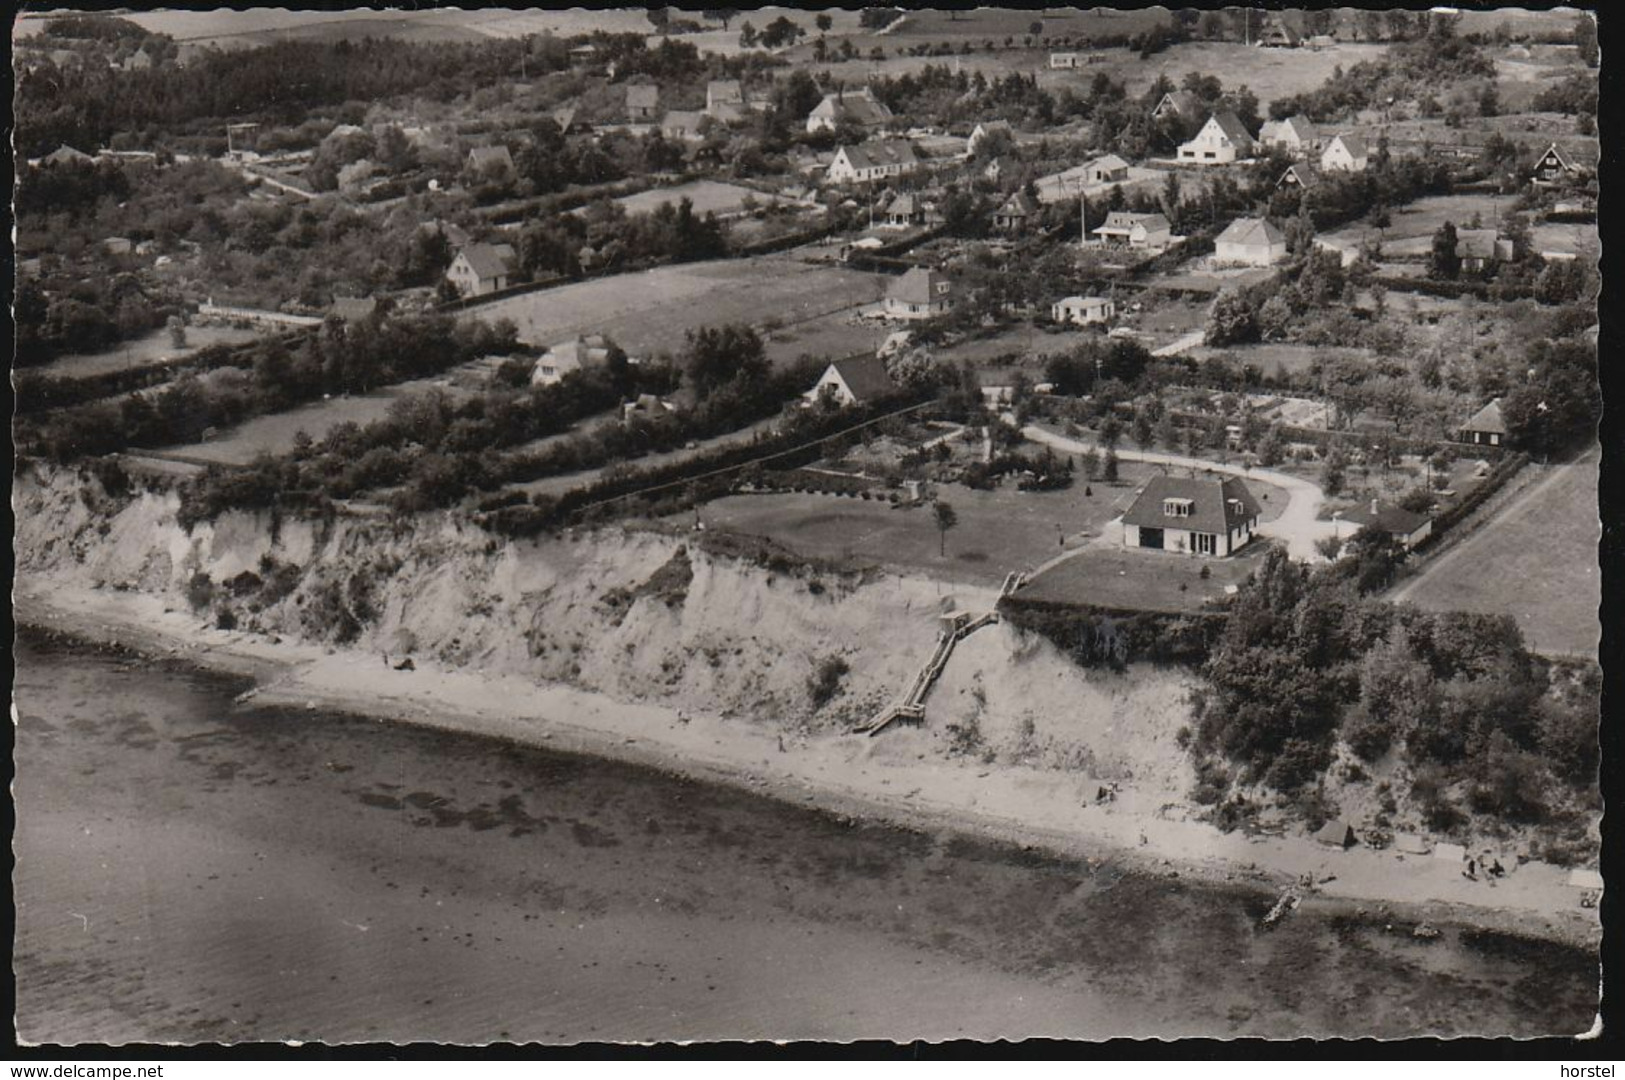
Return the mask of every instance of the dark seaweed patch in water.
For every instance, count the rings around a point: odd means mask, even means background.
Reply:
[[[390,796],[367,792],[363,792],[358,795],[359,800],[365,805],[392,810],[401,810],[403,805],[401,801]]]

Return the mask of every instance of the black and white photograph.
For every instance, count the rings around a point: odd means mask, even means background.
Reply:
[[[1138,1040],[1569,1039],[1601,1030],[1603,569],[1600,176],[1598,12],[1574,7],[463,8],[420,5],[316,9],[27,6],[13,15],[13,1037],[16,1048],[744,1045]]]

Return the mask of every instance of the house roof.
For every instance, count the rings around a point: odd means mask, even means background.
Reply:
[[[860,124],[879,124],[893,117],[891,110],[873,97],[867,87],[847,93],[827,94],[811,113],[812,117],[826,117],[837,122],[843,119]]]
[[[1287,181],[1288,177],[1295,179],[1298,185],[1304,188],[1310,188],[1319,183],[1321,179],[1320,172],[1305,163],[1299,162],[1288,167],[1283,173],[1278,185]]]
[[[659,88],[656,84],[631,84],[626,87],[626,102],[628,108],[639,108],[652,109],[658,104]]]
[[[1122,158],[1115,154],[1108,154],[1089,163],[1088,168],[1092,170],[1108,169],[1114,171],[1128,168],[1128,163]]]
[[[1265,141],[1294,138],[1302,142],[1311,142],[1318,138],[1318,133],[1313,124],[1306,116],[1296,115],[1283,120],[1266,122],[1260,133],[1260,139]]]
[[[55,164],[69,162],[90,162],[94,160],[90,155],[64,144],[44,157],[43,161],[47,164]]]
[[[1013,128],[1008,120],[991,120],[977,123],[976,128],[986,134],[990,134],[996,131],[1001,131],[1013,134]],[[971,134],[975,136],[975,129]]]
[[[583,337],[579,337],[550,346],[544,355],[555,365],[579,368],[589,363],[607,361],[608,353],[607,344],[600,334]]]
[[[1069,307],[1088,309],[1108,305],[1111,301],[1106,298],[1091,296],[1087,297],[1081,296],[1070,296],[1056,302],[1056,306]]]
[[[711,80],[707,87],[707,99],[708,105],[725,103],[742,104],[743,100],[743,94],[740,81],[735,79]]]
[[[1199,114],[1203,106],[1201,99],[1193,91],[1183,90],[1176,90],[1164,94],[1152,111],[1161,111],[1165,103],[1183,116],[1193,116]]]
[[[579,108],[574,105],[564,105],[553,110],[550,115],[562,131],[568,131],[574,123]]]
[[[1464,229],[1459,231],[1455,251],[1457,256],[1487,259],[1494,258],[1496,253],[1497,229]]]
[[[491,279],[511,273],[511,264],[515,256],[513,246],[506,244],[473,243],[464,247],[460,253],[479,279]]]
[[[1209,122],[1216,122],[1225,135],[1233,143],[1239,145],[1251,145],[1253,141],[1252,137],[1235,113],[1229,110],[1222,110],[1212,114]]]
[[[997,216],[1029,216],[1038,212],[1039,208],[1038,204],[1023,188],[1010,195],[997,212]]]
[[[918,151],[910,141],[900,139],[868,140],[856,147],[844,147],[849,164],[855,169],[864,169],[903,164],[913,164],[919,161]]]
[[[667,112],[661,123],[662,133],[674,133],[685,137],[690,134],[697,134],[701,123],[706,114],[699,111],[674,111]]]
[[[898,193],[886,208],[886,213],[892,215],[911,215],[922,212],[923,208],[922,202],[911,193]]]
[[[897,391],[897,386],[891,378],[882,359],[875,356],[863,356],[834,361],[830,366],[840,377],[856,400],[863,402],[878,398]]]
[[[1104,224],[1092,231],[1098,233],[1132,232],[1136,226],[1140,226],[1148,233],[1170,230],[1170,223],[1162,213],[1147,213],[1124,211],[1110,211]]]
[[[511,168],[514,164],[507,146],[490,146],[474,147],[469,151],[468,162],[473,168],[478,169],[491,165],[503,165]]]
[[[1462,430],[1506,434],[1508,430],[1502,415],[1500,398],[1494,398],[1470,418],[1463,426]]]
[[[378,299],[374,297],[361,298],[343,297],[335,297],[329,312],[346,321],[360,321],[371,317],[378,309]]]
[[[1363,136],[1346,133],[1340,133],[1333,138],[1332,144],[1341,143],[1352,158],[1367,157],[1369,153],[1367,144]]]
[[[1273,246],[1285,242],[1284,234],[1266,219],[1256,218],[1237,218],[1216,239],[1215,243],[1227,243],[1247,246],[1264,244]]]
[[[938,299],[939,295],[937,287],[947,281],[946,276],[934,269],[923,267],[914,267],[892,282],[887,293],[889,297],[905,303],[928,304]]]
[[[1171,527],[1215,534],[1223,534],[1257,517],[1260,512],[1259,504],[1243,482],[1236,477],[1180,477],[1164,475],[1152,477],[1123,518],[1123,524],[1156,528]],[[1187,499],[1193,504],[1189,515],[1176,517],[1164,514],[1165,499]]]
[[[1431,520],[1428,515],[1409,511],[1392,504],[1384,504],[1375,500],[1369,504],[1362,504],[1342,513],[1343,519],[1361,526],[1375,526],[1385,533],[1408,536]]]

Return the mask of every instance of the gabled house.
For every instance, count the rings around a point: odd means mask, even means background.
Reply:
[[[1079,325],[1103,324],[1109,321],[1115,314],[1115,304],[1110,298],[1073,296],[1061,300],[1052,305],[1052,319],[1058,323],[1071,323]]]
[[[512,246],[505,243],[499,244],[475,243],[463,247],[453,260],[445,275],[463,297],[484,295],[507,288],[511,279],[516,256]]]
[[[514,175],[515,167],[511,154],[506,146],[498,145],[471,148],[465,160],[465,171],[474,175],[499,174]]]
[[[744,118],[747,106],[740,81],[736,79],[712,80],[707,84],[707,98],[704,113],[719,122],[728,123],[736,122]]]
[[[631,84],[626,87],[626,115],[630,122],[650,122],[655,119],[659,108],[659,86],[652,84]]]
[[[1025,189],[1020,189],[1012,194],[993,215],[993,224],[995,229],[1006,232],[1022,232],[1035,221],[1040,209],[1039,205]]]
[[[1320,135],[1312,122],[1305,116],[1299,115],[1276,121],[1267,121],[1263,124],[1257,142],[1265,148],[1279,150],[1295,156],[1304,156],[1320,152],[1322,148]]]
[[[47,166],[52,166],[62,164],[92,164],[95,160],[92,155],[83,152],[65,144],[60,146],[42,159],[41,164]]]
[[[888,288],[883,307],[886,316],[901,319],[927,319],[947,313],[953,306],[951,282],[941,271],[923,267],[914,267],[893,281]]]
[[[1193,139],[1179,146],[1178,157],[1179,162],[1209,165],[1226,164],[1253,156],[1254,140],[1233,111],[1221,111],[1213,114]]]
[[[1068,70],[1078,68],[1083,62],[1082,54],[1074,51],[1066,52],[1053,52],[1049,54],[1049,67],[1053,70]]]
[[[709,118],[708,114],[700,111],[672,110],[667,112],[660,122],[660,131],[663,138],[676,141],[691,142],[700,141],[704,137],[701,132],[702,122]]]
[[[579,132],[590,127],[579,120],[579,108],[574,105],[561,105],[551,111],[550,116],[563,134],[570,134]]]
[[[329,314],[337,317],[347,323],[359,323],[368,321],[380,312],[380,299],[374,296],[365,298],[335,297],[329,309]]]
[[[1002,156],[991,160],[981,169],[981,177],[996,184],[1009,166],[1008,160]]]
[[[610,355],[609,343],[602,335],[579,335],[574,339],[556,344],[548,348],[537,361],[532,373],[531,386],[543,386],[555,384],[571,373],[605,365]]]
[[[1479,273],[1498,262],[1511,260],[1515,256],[1513,239],[1500,237],[1496,229],[1463,229],[1458,231],[1456,253],[1462,273]]]
[[[1008,121],[1000,120],[979,122],[972,130],[967,140],[966,149],[967,156],[975,156],[982,141],[990,135],[997,133],[1002,133],[1014,139],[1014,130]]]
[[[1279,19],[1275,19],[1261,34],[1257,43],[1260,47],[1295,48],[1303,45],[1303,37],[1299,32]]]
[[[866,87],[858,90],[827,94],[809,114],[806,124],[807,133],[813,133],[822,130],[834,131],[841,123],[852,124],[867,130],[879,129],[894,117],[891,110],[881,102]]]
[[[1288,255],[1285,234],[1264,218],[1237,218],[1215,239],[1215,263],[1263,267],[1279,262]]]
[[[803,397],[807,405],[815,404],[826,395],[839,406],[870,403],[894,393],[899,389],[887,370],[884,360],[877,356],[867,356],[845,359],[831,363],[811,389]]]
[[[1473,444],[1499,447],[1505,444],[1509,431],[1502,415],[1500,398],[1494,398],[1464,423],[1459,435],[1460,441]]]
[[[1369,157],[1368,147],[1363,137],[1346,133],[1340,133],[1332,138],[1321,154],[1320,167],[1327,171],[1343,171],[1354,172],[1363,171],[1367,168]]]
[[[1121,182],[1128,178],[1129,165],[1125,160],[1115,154],[1109,154],[1086,164],[1085,173],[1087,182],[1092,184]]]
[[[856,147],[839,147],[827,170],[827,179],[832,183],[865,183],[914,172],[920,165],[921,159],[914,143],[901,139],[880,139],[867,141]]]
[[[1178,477],[1165,475],[1152,478],[1122,518],[1124,548],[1168,551],[1207,556],[1229,556],[1251,541],[1260,513],[1259,505],[1244,483],[1236,477]]]
[[[1425,514],[1411,512],[1392,504],[1385,504],[1374,498],[1368,505],[1362,505],[1343,512],[1341,518],[1361,528],[1374,527],[1408,550],[1414,548],[1432,533],[1432,518]]]
[[[1106,221],[1091,232],[1107,246],[1122,247],[1154,253],[1164,250],[1171,241],[1171,227],[1166,217],[1159,213],[1141,213],[1125,211],[1113,211],[1108,213]]]
[[[1204,109],[1203,101],[1193,92],[1186,90],[1177,90],[1165,93],[1151,111],[1151,119],[1160,121],[1165,119],[1176,118],[1186,121],[1193,122],[1200,118]]]
[[[1564,152],[1556,143],[1552,143],[1541,155],[1534,165],[1532,172],[1532,181],[1539,185],[1556,185],[1583,179],[1587,172],[1585,166],[1571,155]]]
[[[912,193],[897,193],[882,211],[885,225],[893,227],[908,227],[925,224],[926,210],[923,199]]]
[[[1277,182],[1276,188],[1295,187],[1303,191],[1308,191],[1320,183],[1321,177],[1317,169],[1306,162],[1298,162],[1288,167]]]

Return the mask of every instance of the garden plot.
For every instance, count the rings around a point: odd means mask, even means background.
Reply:
[[[63,356],[48,363],[25,369],[35,373],[54,377],[77,378],[97,376],[130,369],[167,366],[193,359],[200,350],[209,346],[242,344],[260,337],[261,331],[224,326],[188,326],[186,330],[186,343],[181,349],[175,349],[169,330],[161,329],[98,353]]]

